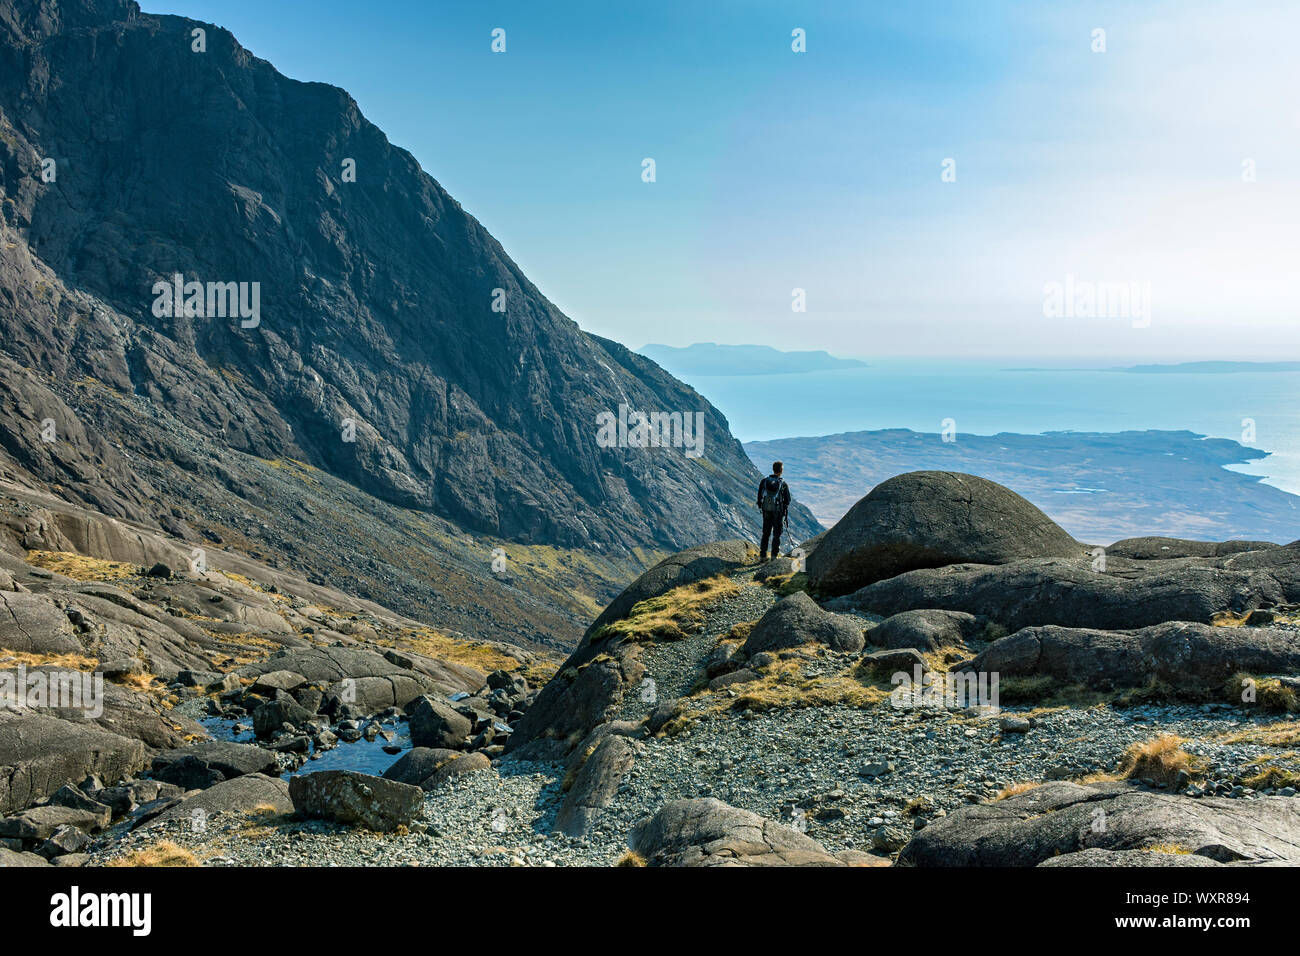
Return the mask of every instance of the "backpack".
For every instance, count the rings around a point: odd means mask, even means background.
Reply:
[[[760,500],[761,510],[766,514],[781,514],[784,509],[784,503],[782,499],[782,492],[785,486],[784,480],[776,476],[770,476],[763,481]]]

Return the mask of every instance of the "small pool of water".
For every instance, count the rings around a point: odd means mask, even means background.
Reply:
[[[395,734],[391,742],[378,735],[372,742],[362,739],[354,743],[339,742],[335,748],[321,752],[313,759],[309,759],[296,769],[282,774],[281,778],[287,780],[292,776],[327,770],[349,770],[377,776],[381,775],[412,747],[408,723],[401,721],[394,724],[385,724],[384,729]],[[251,717],[234,720],[218,717],[208,717],[198,720],[215,740],[254,744],[258,741],[251,728]],[[386,753],[383,748],[387,745],[401,746],[401,751],[395,754]],[[239,731],[235,729],[237,725],[247,728]]]

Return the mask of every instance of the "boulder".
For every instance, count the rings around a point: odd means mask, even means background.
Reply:
[[[481,753],[469,753],[443,748],[416,747],[408,751],[383,774],[383,778],[416,786],[426,791],[432,790],[451,779],[464,774],[491,769],[491,762],[487,756]]]
[[[219,683],[224,676],[211,670],[187,669],[180,669],[176,676],[176,681],[183,686],[204,689]]]
[[[49,861],[35,853],[16,851],[0,847],[0,868],[17,867],[41,867],[50,866]]]
[[[89,719],[95,726],[123,737],[139,740],[150,748],[171,748],[182,744],[187,734],[203,735],[205,731],[199,724],[172,711],[163,711],[155,699],[123,685],[107,682],[102,685],[102,714]],[[47,707],[38,709],[38,713],[67,720],[78,725],[85,725],[89,720],[84,707]]]
[[[1031,557],[1068,557],[1082,554],[1084,548],[1029,501],[1006,488],[988,480],[955,472],[919,471],[896,476],[876,486],[831,528],[807,560],[807,574],[814,589],[825,594],[842,594],[911,570],[961,563],[999,564]]]
[[[104,824],[102,814],[91,811],[53,805],[28,808],[17,815],[0,818],[0,836],[31,841],[48,839],[61,827],[70,826],[86,831],[99,830]]]
[[[92,813],[97,818],[99,827],[107,826],[112,819],[112,808],[100,801],[91,798],[74,784],[66,784],[49,797],[50,805],[66,807]]]
[[[722,690],[728,687],[752,682],[758,679],[760,675],[755,671],[749,668],[742,668],[720,675],[710,680],[707,688],[712,691]]]
[[[145,663],[137,658],[129,657],[108,661],[103,661],[95,667],[95,672],[103,674],[106,680],[115,680],[127,677],[144,675],[148,671]]]
[[[748,811],[735,808],[713,797],[671,801],[652,817],[638,824],[629,835],[629,847],[653,866],[845,866],[814,840],[792,829]]]
[[[1037,865],[1041,867],[1154,868],[1217,867],[1226,865],[1208,857],[1193,853],[1144,850],[1110,850],[1092,848],[1049,858]]]
[[[634,762],[637,746],[625,736],[609,734],[601,740],[579,770],[555,820],[554,828],[573,838],[585,837],[602,810],[611,803],[623,778]]]
[[[328,685],[323,695],[325,699],[333,699],[347,704],[350,711],[357,714],[374,714],[391,707],[408,708],[413,700],[425,694],[437,691],[437,685],[428,677],[412,672],[375,676],[351,678]],[[300,693],[300,689],[294,691],[295,695]]]
[[[664,559],[644,573],[608,605],[588,629],[578,647],[540,693],[516,725],[505,746],[507,751],[527,759],[563,759],[591,730],[616,715],[628,688],[638,684],[645,669],[636,659],[636,651],[604,632],[605,626],[625,618],[636,604],[671,590],[740,567],[753,557],[753,546],[738,539],[695,546]]]
[[[863,648],[864,640],[861,625],[853,620],[823,610],[805,593],[801,591],[790,595],[771,607],[754,626],[742,648],[743,653],[749,656],[759,653],[795,648],[811,643],[822,644],[836,651],[857,652]]]
[[[568,754],[574,744],[582,739],[595,727],[613,718],[622,702],[626,688],[640,679],[633,664],[620,655],[595,659],[579,666],[565,665],[542,690],[533,705],[515,727],[505,746],[507,752],[520,752],[526,757],[558,759]]]
[[[1012,676],[1046,675],[1061,681],[1102,690],[1143,686],[1153,678],[1184,694],[1201,695],[1219,691],[1234,673],[1283,674],[1300,672],[1300,633],[1286,628],[1224,628],[1195,623],[1171,622],[1133,631],[1107,631],[1050,626],[1026,628],[997,641],[963,666],[961,670]]]
[[[417,694],[435,692],[446,694],[477,689],[483,682],[484,674],[472,669],[410,654],[391,656],[414,665],[410,668],[396,663],[387,656],[356,646],[304,647],[279,653],[263,661],[241,667],[235,672],[242,677],[256,679],[276,671],[287,671],[304,677],[308,683],[331,688],[345,703],[363,678],[404,677],[402,687],[388,689],[388,703],[377,706],[376,710],[392,705],[392,697],[401,697],[406,687],[418,684]],[[375,693],[381,698],[385,696],[382,691],[366,691]],[[404,706],[409,697],[395,705]],[[379,683],[372,683],[369,688],[379,688]],[[348,681],[354,682],[341,687],[337,686]]]
[[[276,814],[293,813],[294,805],[289,796],[289,785],[281,779],[260,774],[247,774],[223,781],[184,799],[174,800],[159,796],[165,802],[137,823],[138,828],[144,830],[162,823],[178,820],[192,822],[206,820],[217,813],[249,814],[260,808]]]
[[[1144,560],[1190,557],[1220,557],[1244,552],[1274,549],[1281,546],[1273,542],[1238,540],[1222,542],[1211,542],[1155,536],[1147,536],[1120,540],[1104,549],[1107,556]]]
[[[889,649],[913,648],[922,651],[934,651],[946,648],[963,648],[966,641],[979,636],[986,626],[984,619],[963,612],[928,609],[920,609],[892,615],[867,632],[866,639],[872,645]]]
[[[0,786],[0,814],[27,807],[51,795],[66,784],[79,782],[93,774],[107,780],[117,780],[145,767],[145,744],[108,732],[84,721],[77,722],[39,714],[11,713],[0,709]]]
[[[37,850],[38,854],[49,859],[79,853],[89,847],[92,838],[82,829],[68,824],[57,828],[54,832]]]
[[[996,566],[966,564],[912,571],[870,585],[827,604],[832,608],[853,608],[887,616],[914,609],[940,608],[983,616],[1013,632],[1027,626],[1052,624],[1113,630],[1137,628],[1169,621],[1211,622],[1219,612],[1245,613],[1256,608],[1300,602],[1300,548],[1288,547],[1216,558],[1140,562],[1108,558],[1105,571],[1098,571],[1090,560],[1034,559]]]
[[[753,576],[755,581],[764,582],[771,578],[794,574],[794,563],[793,558],[778,556],[771,559],[762,565],[755,571]]]
[[[152,763],[152,772],[156,779],[176,784],[186,789],[202,789],[226,779],[252,773],[278,774],[276,756],[266,749],[252,745],[221,741],[195,743],[191,746],[170,750],[156,756]],[[198,782],[199,778],[208,779],[207,783]]]
[[[881,672],[901,672],[911,675],[916,667],[920,666],[923,671],[928,670],[928,666],[920,652],[913,648],[888,649],[874,652],[864,655],[862,660],[865,665]]]
[[[300,674],[286,670],[275,670],[257,676],[249,689],[252,693],[267,697],[273,697],[276,690],[290,692],[307,682],[307,678]]]
[[[738,568],[750,560],[753,545],[741,540],[729,540],[698,545],[669,556],[646,571],[614,599],[594,621],[584,636],[584,643],[606,625],[627,617],[636,604],[681,586]]]
[[[39,654],[85,653],[84,648],[66,614],[49,596],[24,592],[0,591],[0,649]]]
[[[424,696],[416,699],[408,708],[411,739],[415,747],[463,749],[474,725],[470,719],[453,708],[450,703],[437,697]]]
[[[278,690],[276,699],[267,702],[255,708],[252,714],[254,731],[257,737],[264,739],[272,736],[281,730],[286,724],[294,728],[302,727],[313,717],[287,693]]]
[[[466,774],[492,770],[491,761],[487,755],[481,752],[459,753],[443,763],[428,777],[421,782],[421,789],[428,791],[436,789],[455,778]]]
[[[1300,865],[1300,799],[1281,797],[1240,800],[1213,798],[1196,799],[1124,787],[1090,787],[1067,782],[1050,782],[1027,792],[988,804],[962,807],[916,832],[900,854],[897,864],[916,866],[1036,866],[1061,855],[1098,851],[1065,865],[1098,860],[1100,852],[1110,855],[1167,847],[1222,863]],[[1154,864],[1167,863],[1164,853],[1150,853]],[[1115,857],[1131,864],[1132,856]]]
[[[401,826],[408,826],[415,821],[423,805],[424,793],[419,787],[352,771],[330,770],[296,776],[290,779],[289,794],[296,811],[304,817],[324,819],[343,824],[362,827],[377,832],[391,832]]]

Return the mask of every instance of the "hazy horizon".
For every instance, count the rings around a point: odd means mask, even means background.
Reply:
[[[291,77],[337,85],[495,235],[544,294],[585,329],[639,348],[652,326],[654,341],[681,346],[703,340],[833,350],[849,355],[1083,356],[1140,362],[1269,358],[1293,348],[1300,210],[1300,107],[1294,101],[1293,37],[1300,31],[1300,8],[1266,1],[1225,13],[1220,2],[1076,5],[921,3],[909,5],[722,3],[703,8],[678,0],[636,9],[540,9],[512,0],[486,8],[406,2],[360,12],[339,0],[271,5],[251,0],[145,0],[144,9],[213,20]],[[1151,298],[1147,319],[1046,317],[1045,286],[1072,280],[1087,283],[1135,283]],[[793,289],[805,290],[807,312],[791,312]],[[656,182],[642,182],[642,160],[656,161]],[[496,28],[506,30],[506,52],[489,49]],[[794,29],[805,30],[806,53],[791,50]],[[941,179],[948,159],[956,181]]]

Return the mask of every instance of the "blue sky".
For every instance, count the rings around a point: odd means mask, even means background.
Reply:
[[[143,0],[143,9],[215,22],[290,77],[336,84],[494,234],[544,293],[585,328],[627,343],[749,342],[854,355],[1029,356],[1066,361],[1092,356],[1153,362],[1205,358],[1300,358],[1295,329],[1300,291],[1300,72],[1294,64],[1300,5],[1280,2],[1010,3],[730,2],[506,2]],[[1086,283],[1140,283],[1151,290],[1150,321],[1044,315],[1044,286],[1070,277]],[[806,30],[807,53],[791,52],[791,29]],[[792,289],[806,289],[807,312],[791,312]],[[506,30],[506,53],[491,52],[491,30]],[[641,182],[644,157],[656,160],[657,182]],[[956,162],[956,182],[940,180],[947,158]],[[1105,30],[1105,53],[1092,52],[1096,28]],[[1257,179],[1243,182],[1244,161],[1253,161]]]

